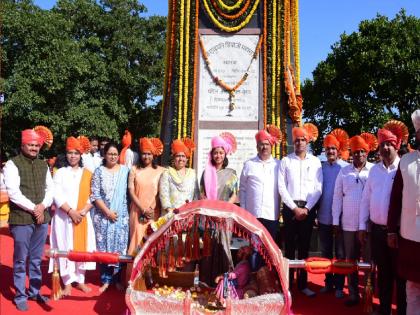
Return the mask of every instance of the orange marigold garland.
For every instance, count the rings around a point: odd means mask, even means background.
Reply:
[[[246,71],[236,85],[232,87],[227,84],[222,80],[217,77],[213,72],[210,66],[210,61],[201,38],[200,36],[199,42],[202,53],[203,58],[205,62],[207,69],[214,82],[222,88],[229,93],[229,114],[234,110],[235,106],[234,100],[235,98],[235,93],[238,88],[245,82],[248,76],[248,73],[253,63],[256,59],[261,48],[262,42],[263,37],[261,35],[260,37],[253,55],[251,59],[250,63]]]
[[[216,3],[215,0],[211,0],[212,3],[215,9],[219,15],[229,20],[233,20],[237,19],[243,15],[249,7],[252,1],[248,0],[242,8],[236,13],[232,15],[227,14],[222,11]]]
[[[267,126],[267,87],[267,34],[267,1],[264,0],[263,13],[263,124]]]

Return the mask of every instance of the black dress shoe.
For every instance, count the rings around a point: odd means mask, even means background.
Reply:
[[[49,302],[49,298],[46,296],[40,295],[40,294],[36,296],[31,296],[27,298],[30,300],[36,301],[42,304],[47,304]]]

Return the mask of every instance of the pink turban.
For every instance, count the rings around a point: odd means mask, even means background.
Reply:
[[[387,142],[391,143],[398,151],[400,148],[401,142],[401,138],[398,138],[395,134],[390,131],[386,129],[379,129],[377,135],[379,144],[382,144],[383,142]]]
[[[46,139],[40,134],[35,131],[36,130],[30,129],[26,129],[21,132],[21,143],[23,144],[27,144],[31,142],[36,142],[41,146],[42,146]]]
[[[204,183],[206,195],[207,199],[216,200],[217,198],[217,172],[216,168],[212,163],[212,156],[210,151],[208,155],[208,159],[206,167],[204,173]],[[220,147],[224,149],[226,155],[233,154],[236,150],[236,138],[232,134],[228,132],[223,132],[220,136],[216,136],[211,139],[211,147],[212,149]]]

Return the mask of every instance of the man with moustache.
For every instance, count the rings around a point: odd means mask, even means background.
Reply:
[[[341,169],[336,179],[332,206],[333,226],[334,234],[338,235],[342,233],[344,244],[344,253],[346,259],[355,260],[359,259],[361,247],[358,236],[360,203],[364,187],[373,164],[367,161],[367,156],[369,152],[376,149],[377,144],[375,135],[364,133],[359,136],[355,136],[350,139],[350,147],[353,158],[353,162]],[[353,306],[359,304],[358,274],[357,271],[348,276],[349,298],[345,303],[346,306]]]
[[[266,129],[261,130],[255,135],[257,152],[257,156],[245,162],[240,178],[240,203],[241,207],[247,210],[255,216],[265,227],[276,241],[276,235],[279,228],[279,214],[280,210],[278,188],[278,173],[279,161],[271,156],[272,146],[279,142],[280,138],[280,131],[274,126],[271,125]]]
[[[337,234],[334,238],[332,222],[332,206],[335,182],[338,174],[342,167],[349,165],[339,157],[348,157],[349,153],[348,143],[349,137],[347,133],[341,129],[335,129],[324,138],[323,144],[327,158],[327,161],[322,164],[323,181],[322,186],[322,194],[320,198],[318,213],[318,232],[320,244],[321,257],[332,259],[333,257],[340,259],[344,259],[344,252],[342,234]],[[327,273],[325,276],[325,286],[319,292],[326,293],[335,290],[335,296],[342,299],[344,295],[343,291],[345,275]]]
[[[295,251],[297,246],[298,254],[298,259],[304,259],[308,258],[312,230],[316,214],[314,207],[320,198],[322,190],[322,169],[320,161],[315,157],[307,152],[308,142],[316,140],[318,133],[317,128],[311,124],[306,124],[302,127],[293,127],[292,134],[294,146],[294,152],[284,157],[281,161],[279,171],[278,182],[279,192],[284,204],[283,209],[283,214],[285,233],[285,256],[289,259],[295,259]],[[315,293],[307,287],[307,272],[303,269],[298,271],[297,281],[298,289],[304,294],[309,297],[314,297]],[[290,287],[292,287],[294,273],[291,269],[289,281]]]
[[[37,157],[45,139],[33,129],[22,130],[21,151],[19,155],[9,160],[4,167],[4,178],[10,202],[10,208],[9,227],[14,240],[13,273],[15,292],[14,302],[19,311],[28,311],[27,299],[35,300],[41,303],[46,303],[48,298],[39,294],[42,282],[41,263],[43,252],[48,230],[48,224],[51,218],[47,208],[51,205],[53,196],[53,183],[47,163]],[[29,263],[29,290],[27,296],[25,286],[27,259]]]
[[[387,221],[388,231],[387,237],[388,245],[393,249],[398,248],[398,256],[397,261],[398,275],[407,280],[406,284],[407,308],[407,315],[419,314],[420,306],[420,203],[420,108],[412,113],[413,124],[416,131],[416,140],[417,150],[413,152],[408,153],[401,157],[400,163],[395,177],[391,193],[390,203]]]
[[[366,237],[366,231],[369,219],[371,227],[371,244],[373,260],[377,266],[378,284],[380,305],[377,314],[386,315],[391,314],[391,309],[394,281],[396,282],[397,296],[397,313],[402,315],[406,313],[406,304],[405,281],[398,276],[396,272],[396,254],[395,250],[388,247],[387,242],[387,221],[390,197],[391,190],[400,160],[398,153],[402,140],[407,141],[408,135],[408,131],[404,140],[402,135],[407,128],[403,123],[396,121],[390,121],[384,125],[384,129],[379,129],[378,133],[379,151],[381,157],[381,161],[374,165],[370,171],[363,193],[360,209],[359,218],[359,237],[361,244],[365,243]]]

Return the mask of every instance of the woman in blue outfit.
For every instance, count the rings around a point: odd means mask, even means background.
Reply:
[[[108,143],[104,149],[104,160],[103,165],[97,168],[94,173],[92,180],[92,201],[95,205],[95,210],[93,216],[93,222],[96,238],[97,250],[101,252],[108,252],[117,253],[121,255],[126,255],[127,251],[129,232],[128,223],[129,219],[127,201],[127,187],[129,168],[123,165],[118,164],[119,156],[117,145],[113,143]],[[101,293],[105,291],[111,283],[115,283],[118,290],[123,288],[120,282],[120,278],[121,268],[120,264],[99,264],[101,281],[102,285],[99,290]]]

